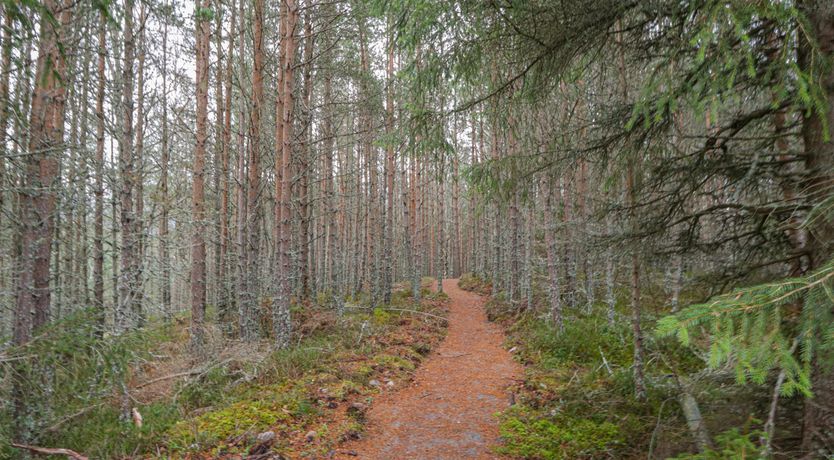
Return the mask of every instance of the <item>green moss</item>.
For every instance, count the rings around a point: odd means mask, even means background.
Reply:
[[[169,430],[167,438],[169,447],[173,450],[190,450],[204,448],[233,437],[260,432],[280,424],[301,423],[308,418],[316,414],[316,408],[305,395],[302,388],[286,383],[284,384],[250,388],[247,392],[249,398],[232,403],[225,407],[207,412],[190,419],[179,422]]]
[[[375,324],[379,325],[383,325],[389,323],[393,316],[391,313],[381,308],[378,307],[373,309],[373,314],[372,316]]]
[[[504,416],[500,426],[500,432],[505,444],[498,449],[499,453],[530,459],[545,459],[549,460],[572,459],[582,457],[601,457],[611,446],[619,441],[620,434],[617,426],[608,422],[597,422],[587,419],[560,416],[553,418],[539,418],[518,411],[514,411]]]
[[[426,293],[425,298],[428,300],[437,300],[444,301],[449,300],[449,299],[448,295],[444,292],[431,292],[427,294]]]
[[[328,395],[340,400],[345,400],[350,394],[362,394],[363,389],[362,385],[350,380],[343,380],[335,384],[325,387],[326,392]]]
[[[354,375],[360,379],[364,379],[368,377],[374,373],[374,369],[371,365],[367,364],[362,364],[355,370]]]
[[[485,288],[486,282],[476,275],[470,272],[461,275],[458,282],[459,287],[464,290],[478,292]]]
[[[210,370],[198,378],[185,384],[180,390],[180,399],[185,410],[192,410],[197,408],[211,406],[222,402],[228,397],[227,388],[232,382],[232,377],[224,366],[219,366]]]
[[[406,290],[393,291],[390,304],[393,306],[399,306],[408,305],[412,303],[411,291],[410,288]]]
[[[289,419],[289,415],[281,410],[274,402],[262,400],[247,400],[234,403],[223,409],[208,412],[195,418],[179,422],[171,428],[168,434],[169,447],[173,450],[193,449],[211,445],[219,441],[249,432],[253,434],[266,429],[278,423]]]
[[[415,369],[415,365],[410,361],[399,356],[387,354],[378,354],[373,359],[374,366],[378,369],[390,369],[402,371],[412,371]]]

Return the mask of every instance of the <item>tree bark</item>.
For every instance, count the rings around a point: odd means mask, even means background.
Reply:
[[[95,202],[93,262],[93,281],[94,301],[99,329],[99,333],[103,333],[105,322],[104,291],[104,186],[103,178],[104,172],[104,153],[105,131],[104,103],[106,80],[105,70],[106,54],[106,36],[107,18],[105,13],[101,11],[99,20],[98,35],[97,85],[96,100],[96,116],[97,120],[96,129],[95,180]]]
[[[244,280],[246,286],[245,291],[241,293],[244,311],[241,326],[241,335],[244,340],[255,340],[259,335],[258,312],[259,286],[258,279],[260,275],[259,264],[260,237],[259,232],[260,193],[261,129],[261,116],[264,88],[263,79],[265,52],[263,48],[264,0],[255,0],[253,22],[253,55],[252,96],[248,174],[247,195],[246,240],[246,258]]]
[[[59,4],[54,0],[44,0],[42,17],[29,126],[29,139],[22,187],[20,192],[21,252],[16,298],[13,338],[14,345],[23,345],[29,342],[34,331],[46,324],[49,319],[51,295],[50,286],[50,263],[55,226],[56,194],[60,179],[58,172],[58,160],[63,142],[64,109],[66,88],[63,84],[66,76],[66,55],[59,50],[72,17],[73,9],[69,3]],[[12,397],[14,402],[15,434],[17,439],[27,442],[32,434],[27,430],[30,408],[26,399],[28,383],[21,378],[13,378]],[[47,14],[57,18],[57,24],[47,21]]]
[[[207,130],[208,80],[210,48],[209,21],[205,14],[209,7],[209,0],[197,0],[195,21],[196,37],[196,139],[192,172],[192,218],[193,222],[191,248],[191,319],[190,344],[193,352],[198,356],[202,353],[204,338],[204,320],[206,304],[206,245],[203,236],[205,220],[205,206],[204,183]]]
[[[285,43],[283,69],[282,73],[283,77],[281,96],[283,96],[282,127],[281,188],[279,271],[279,287],[277,301],[273,308],[273,330],[275,347],[279,349],[288,346],[291,334],[290,305],[292,289],[291,278],[291,228],[292,216],[291,195],[292,175],[291,164],[293,152],[293,117],[294,99],[293,94],[294,82],[295,50],[296,52],[295,34],[298,17],[298,6],[295,0],[287,0],[282,3],[285,29],[282,33],[282,38]]]
[[[391,300],[391,295],[393,272],[393,267],[396,263],[393,250],[394,212],[394,197],[395,159],[393,140],[394,120],[394,81],[393,77],[394,69],[394,49],[393,30],[387,34],[387,52],[386,83],[387,87],[386,96],[386,109],[385,130],[387,138],[386,144],[385,183],[386,198],[384,240],[384,248],[383,303],[388,305]]]
[[[803,113],[801,134],[804,143],[805,163],[807,178],[803,188],[812,203],[817,204],[831,196],[830,190],[834,163],[834,142],[830,133],[834,125],[834,69],[830,65],[834,52],[834,2],[826,0],[806,0],[799,3],[810,24],[810,36],[817,44],[817,49],[802,35],[800,39],[799,52],[800,66],[820,80],[827,103],[823,115],[812,109]],[[834,447],[834,433],[830,428],[834,423],[834,374],[829,365],[832,351],[823,351],[816,357],[812,372],[812,388],[815,396],[806,399],[801,448],[812,457],[829,455]],[[809,235],[806,248],[810,258],[810,268],[815,269],[830,260],[832,252],[831,240],[834,230],[830,221],[825,221],[814,225]]]
[[[170,319],[173,314],[171,302],[171,275],[169,245],[169,225],[170,203],[168,186],[169,174],[169,136],[168,113],[168,20],[167,15],[164,20],[162,40],[162,104],[160,170],[159,190],[161,205],[159,228],[159,254],[161,269],[161,300],[165,316]]]
[[[134,32],[134,0],[126,0],[125,5],[123,30],[124,36],[124,44],[122,70],[122,128],[119,152],[119,165],[121,186],[119,190],[121,239],[120,250],[120,262],[119,291],[120,303],[116,308],[116,332],[124,332],[129,326],[138,323],[139,306],[137,302],[137,276],[138,260],[136,234],[136,217],[134,211],[134,200],[136,177],[135,165],[134,138],[135,41]]]
[[[558,188],[554,183],[555,182],[552,178],[546,186],[547,190],[545,216],[546,227],[544,232],[547,255],[548,283],[548,293],[550,305],[550,315],[558,332],[563,330],[563,318],[558,265],[558,245],[556,236],[557,230],[553,200],[554,191]]]

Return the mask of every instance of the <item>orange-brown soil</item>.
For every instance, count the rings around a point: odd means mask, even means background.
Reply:
[[[492,449],[498,442],[498,421],[494,414],[507,407],[511,401],[506,387],[522,375],[522,369],[501,346],[504,336],[498,326],[488,322],[483,307],[483,299],[478,295],[464,291],[458,287],[457,280],[450,279],[443,283],[444,289],[451,299],[448,335],[440,346],[417,371],[414,379],[408,387],[380,395],[368,412],[368,430],[361,440],[350,442],[338,451],[337,458],[384,459],[489,459],[500,458]]]

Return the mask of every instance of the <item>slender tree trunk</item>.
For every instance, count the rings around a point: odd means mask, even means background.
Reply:
[[[50,285],[50,263],[55,226],[56,194],[60,179],[58,172],[58,159],[63,142],[64,108],[66,88],[62,83],[65,79],[67,66],[64,53],[60,52],[59,46],[62,42],[73,12],[72,5],[66,2],[61,6],[54,0],[44,0],[29,126],[29,139],[22,187],[20,192],[21,248],[13,333],[13,344],[20,346],[29,342],[34,331],[46,324],[49,318],[51,296]],[[21,378],[13,378],[13,394],[16,438],[27,442],[33,434],[27,430],[31,407],[26,399],[27,382]],[[47,20],[47,14],[58,19],[54,24]]]
[[[273,213],[274,214],[273,241],[275,254],[273,271],[275,276],[275,283],[277,291],[281,290],[283,272],[280,259],[281,245],[281,216],[284,197],[282,193],[283,187],[283,123],[285,98],[284,93],[284,70],[286,58],[286,38],[287,22],[286,5],[280,1],[279,16],[280,40],[278,54],[278,76],[276,84],[275,127],[275,143],[276,149],[274,165],[275,182],[274,187],[275,201]],[[280,292],[276,292],[276,296],[280,296]]]
[[[0,58],[0,153],[0,197],[0,228],[4,228],[4,215],[6,187],[7,178],[5,159],[7,151],[7,147],[8,140],[7,133],[11,104],[9,91],[10,83],[12,44],[12,34],[13,20],[10,8],[4,8],[4,19],[2,37],[2,50]],[[6,267],[0,266],[1,269]],[[0,283],[0,287],[4,286]]]
[[[287,346],[291,337],[290,298],[292,292],[291,277],[291,224],[292,220],[291,193],[292,176],[291,165],[293,150],[293,117],[294,99],[293,95],[294,81],[295,52],[296,50],[295,35],[298,18],[298,6],[294,0],[287,0],[282,4],[284,17],[285,31],[281,34],[285,45],[285,57],[283,65],[283,87],[281,93],[283,97],[282,129],[281,190],[279,270],[281,270],[278,298],[273,310],[273,328],[275,347],[280,349]]]
[[[135,227],[134,199],[136,178],[134,150],[134,102],[135,76],[134,69],[135,53],[134,30],[134,0],[125,0],[124,21],[123,27],[124,43],[122,70],[122,112],[121,117],[122,127],[119,157],[119,165],[121,186],[119,190],[121,239],[119,289],[120,304],[116,308],[116,330],[123,333],[131,324],[136,324],[138,319],[135,315],[139,313],[137,303],[137,247]]]
[[[411,174],[410,189],[411,193],[410,202],[410,230],[413,248],[412,252],[413,256],[413,260],[411,274],[412,296],[415,302],[419,302],[421,297],[421,261],[422,256],[421,251],[419,219],[419,211],[417,194],[419,189],[421,177],[419,171],[417,156],[415,152],[410,161]]]
[[[820,56],[813,56],[812,46],[805,38],[801,38],[798,52],[801,65],[806,70],[815,69],[810,73],[819,77],[828,102],[824,115],[812,110],[803,114],[801,131],[804,147],[807,178],[803,187],[805,193],[815,205],[831,196],[832,171],[834,167],[834,142],[830,133],[834,125],[834,69],[830,64],[834,56],[834,2],[826,0],[803,0],[799,5],[810,24],[810,34],[817,44]],[[831,350],[820,350],[812,370],[812,385],[815,396],[806,399],[801,448],[812,457],[823,457],[834,450],[834,433],[830,428],[834,423],[834,371],[826,364],[831,362],[832,354]],[[830,221],[816,225],[808,240],[806,249],[810,257],[810,269],[818,268],[832,258],[831,243],[834,230]]]
[[[215,44],[217,63],[216,61],[214,86],[215,90],[215,108],[216,112],[214,136],[213,179],[214,209],[213,280],[212,296],[220,317],[224,317],[226,308],[223,298],[224,287],[222,250],[223,242],[222,234],[225,211],[222,207],[222,183],[225,174],[224,163],[224,155],[229,152],[225,144],[226,140],[224,127],[225,123],[224,86],[225,82],[223,60],[223,31],[221,19],[224,13],[222,0],[213,0],[215,24]]]
[[[105,132],[104,103],[106,79],[105,71],[106,53],[106,36],[107,18],[105,13],[101,12],[99,21],[98,36],[97,84],[96,103],[96,115],[97,119],[96,132],[95,181],[95,201],[93,265],[93,286],[95,307],[97,312],[97,318],[100,333],[103,333],[105,322],[104,293],[104,225],[103,221],[104,211],[104,152]]]
[[[333,154],[334,144],[332,78],[329,60],[324,66],[323,99],[325,113],[322,121],[323,141],[325,208],[327,213],[325,219],[326,230],[325,235],[326,239],[324,257],[325,261],[323,278],[325,285],[329,287],[334,294],[333,285],[338,283],[334,273],[334,267],[336,255],[337,223],[338,211],[336,207],[333,178],[334,170]]]
[[[209,70],[210,42],[209,19],[200,13],[209,9],[209,0],[196,0],[197,15],[195,17],[196,43],[196,141],[192,174],[192,218],[193,222],[191,248],[191,349],[199,356],[202,352],[204,337],[203,327],[206,304],[206,246],[203,234],[206,217],[205,210],[204,181],[207,133],[208,77]]]
[[[545,236],[545,242],[547,253],[548,279],[548,293],[550,304],[550,313],[557,330],[561,331],[563,328],[563,320],[559,273],[558,270],[558,245],[555,237],[557,232],[555,215],[555,210],[553,204],[553,198],[554,192],[557,188],[552,178],[547,186],[547,190],[545,216],[546,223]]]
[[[264,89],[263,79],[265,52],[263,48],[264,0],[255,0],[254,5],[253,30],[253,49],[252,98],[250,135],[247,196],[246,241],[246,258],[244,280],[247,289],[242,294],[244,312],[241,325],[241,335],[244,340],[255,340],[259,335],[258,312],[259,284],[259,252],[260,248],[259,229],[260,195],[261,125],[261,113]]]
[[[310,248],[312,241],[310,230],[310,180],[312,159],[310,140],[313,120],[312,113],[313,63],[313,50],[314,46],[312,26],[311,1],[307,0],[305,6],[306,11],[304,33],[304,59],[303,96],[304,118],[298,155],[301,159],[300,209],[301,219],[300,257],[301,263],[301,297],[309,297],[313,264],[310,258]]]
[[[135,239],[135,290],[134,315],[139,327],[143,326],[145,321],[143,308],[144,298],[144,252],[145,242],[144,219],[144,121],[145,113],[144,92],[146,43],[145,38],[145,25],[147,17],[144,3],[140,6],[139,45],[139,51],[137,61],[137,102],[135,136],[135,219],[134,225]]]
[[[225,99],[224,107],[222,159],[221,163],[222,187],[220,202],[220,213],[218,217],[220,222],[219,269],[218,273],[220,318],[221,322],[228,333],[227,325],[231,323],[231,299],[227,273],[229,265],[228,254],[228,247],[230,240],[229,222],[230,178],[230,164],[232,125],[232,96],[234,36],[236,24],[236,8],[233,0],[230,6],[231,16],[226,57],[224,92]]]
[[[168,20],[167,15],[164,20],[162,40],[162,104],[160,170],[159,190],[161,206],[159,229],[159,254],[161,270],[161,298],[163,310],[168,319],[172,318],[171,291],[171,276],[169,246],[169,226],[170,200],[168,194],[169,166],[169,136],[168,113],[168,71],[167,67],[168,57]]]
[[[613,249],[610,247],[606,249],[606,294],[607,314],[608,324],[612,329],[615,325],[616,309],[615,279],[616,277],[616,262]],[[613,222],[610,216],[606,218],[607,233],[610,235],[614,233]]]
[[[394,69],[394,51],[393,30],[387,34],[387,51],[388,57],[386,71],[386,82],[387,86],[386,97],[386,111],[385,130],[387,138],[385,172],[385,185],[386,197],[383,262],[385,264],[383,278],[383,303],[389,304],[391,300],[391,295],[393,272],[393,268],[396,263],[393,247],[394,223],[394,199],[395,157],[393,141],[394,117],[394,81],[393,77]]]

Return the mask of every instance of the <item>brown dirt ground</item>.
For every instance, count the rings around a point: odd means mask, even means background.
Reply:
[[[488,459],[501,458],[491,450],[498,442],[498,422],[494,414],[510,405],[510,395],[505,388],[522,375],[522,369],[501,346],[504,336],[498,326],[488,322],[483,309],[483,299],[478,295],[461,290],[453,278],[442,283],[451,300],[448,335],[440,346],[418,370],[411,385],[398,391],[382,394],[368,412],[368,430],[363,439],[346,444],[340,452],[348,452],[353,455],[337,455],[337,458],[384,459]]]

